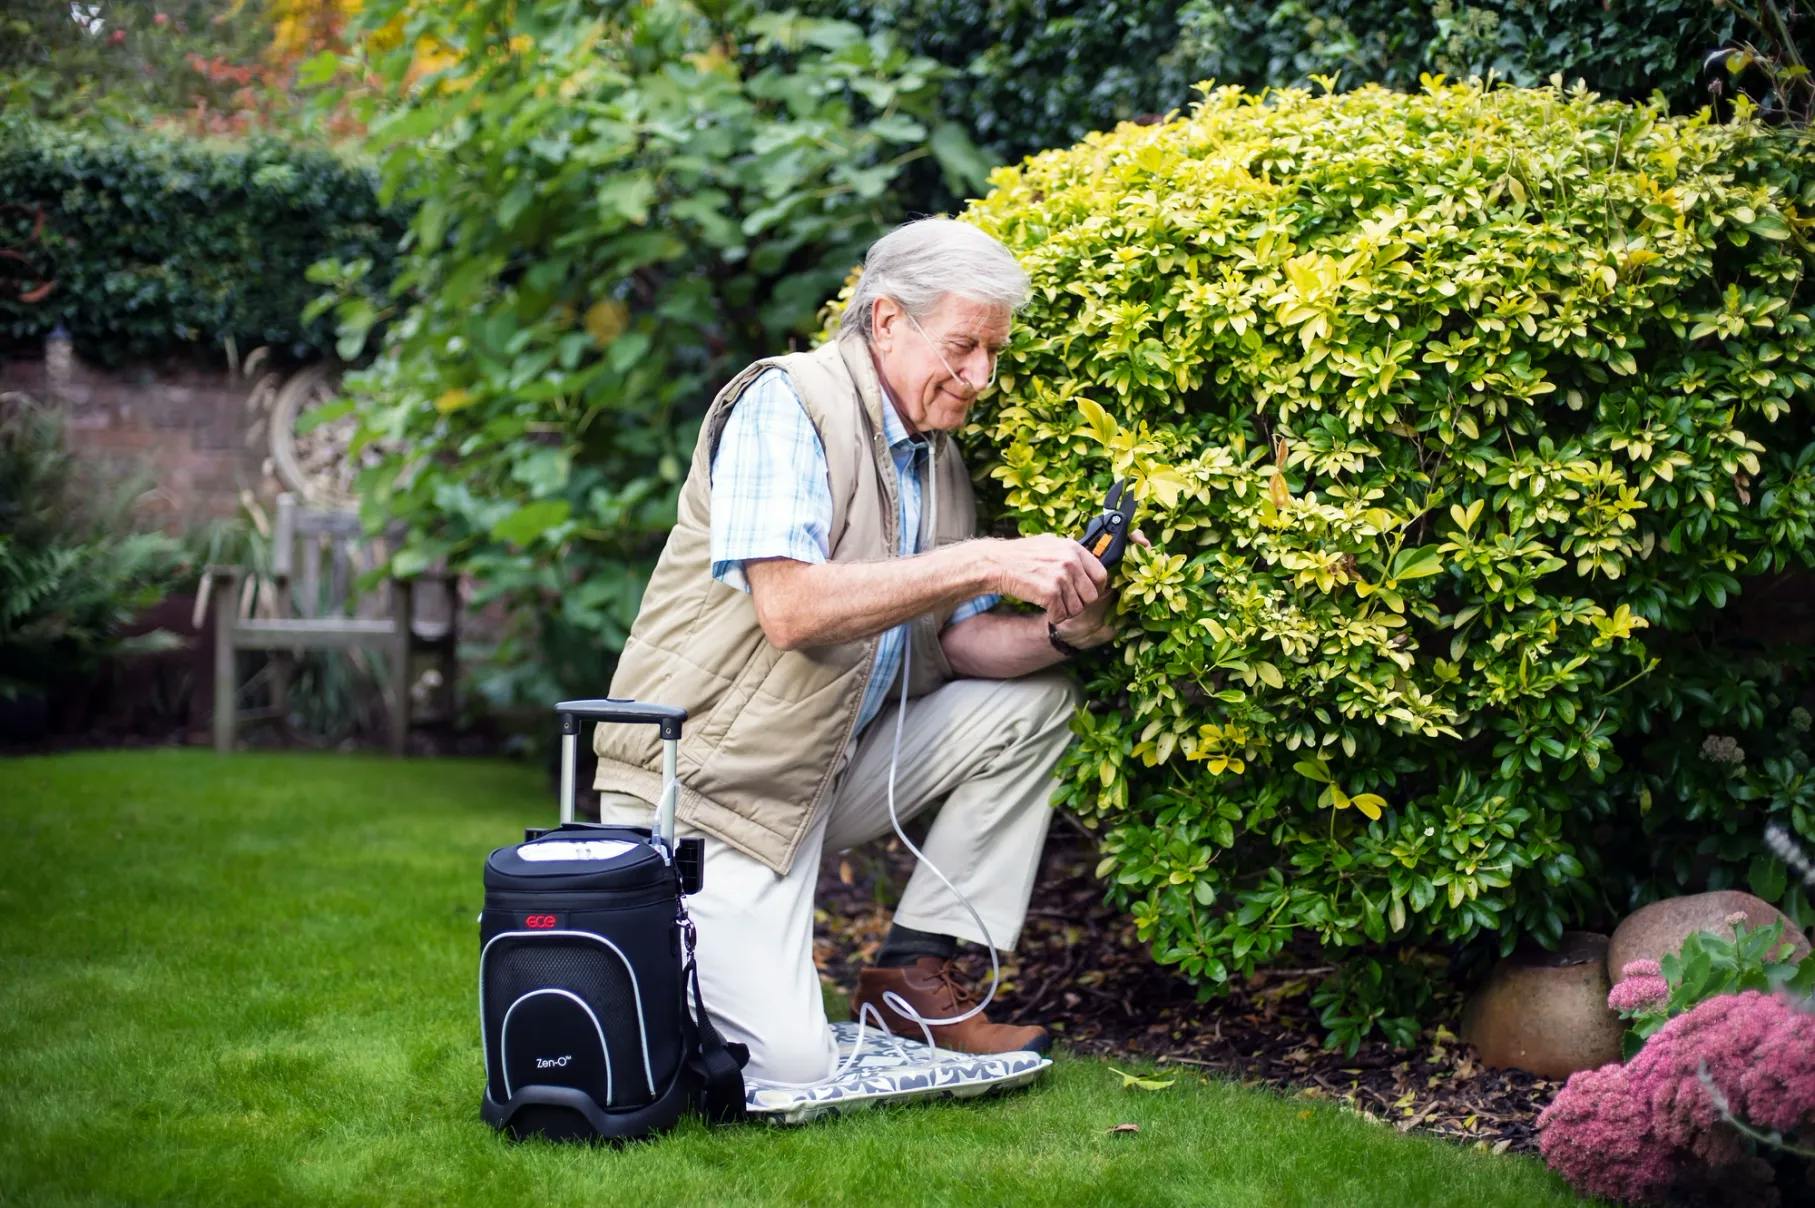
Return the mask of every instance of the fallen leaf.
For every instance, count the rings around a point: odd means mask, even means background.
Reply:
[[[1170,1087],[1176,1082],[1176,1078],[1164,1080],[1146,1079],[1120,1070],[1113,1067],[1108,1067],[1113,1072],[1121,1076],[1123,1080],[1123,1089],[1132,1089],[1136,1088],[1147,1091],[1159,1091]]]
[[[1139,1133],[1140,1129],[1138,1125],[1133,1123],[1120,1123],[1105,1131],[1110,1134],[1130,1134]]]

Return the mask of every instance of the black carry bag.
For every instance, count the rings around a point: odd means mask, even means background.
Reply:
[[[682,896],[699,890],[704,852],[699,839],[673,842],[677,746],[686,713],[678,708],[606,698],[557,704],[563,738],[560,827],[526,832],[526,842],[494,850],[485,861],[479,980],[479,1003],[487,1082],[481,1116],[517,1140],[537,1134],[555,1140],[631,1140],[669,1129],[691,1108],[720,1123],[744,1118],[744,1046],[722,1042],[700,998],[692,929]],[[664,786],[651,829],[578,823],[573,820],[576,747],[583,719],[658,725],[664,742]]]

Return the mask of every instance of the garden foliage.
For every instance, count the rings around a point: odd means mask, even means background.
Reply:
[[[341,45],[340,35],[358,0],[81,0],[74,3],[15,3],[0,13],[0,109],[67,124],[110,129],[155,127],[195,134],[242,134],[254,129],[298,131],[308,124],[344,133],[343,114],[309,114],[299,105],[298,67],[304,60]]]
[[[962,121],[993,159],[1007,163],[1044,148],[1068,145],[1091,131],[1110,128],[1121,121],[1186,105],[1210,60],[1197,45],[1186,45],[1192,8],[1172,0],[990,0],[806,0],[806,10],[892,33],[912,49],[953,69],[944,85],[944,104],[955,120]]]
[[[1752,4],[1724,5],[1702,0],[1282,0],[1262,5],[1220,0],[1189,0],[1180,11],[1181,42],[1174,54],[1191,61],[1206,79],[1249,85],[1305,85],[1318,75],[1337,77],[1342,88],[1374,83],[1405,90],[1415,89],[1422,73],[1444,73],[1457,79],[1475,76],[1523,86],[1540,85],[1557,73],[1605,95],[1640,101],[1661,91],[1673,113],[1691,113],[1710,101],[1703,81],[1703,57],[1736,34],[1756,33],[1735,10],[1761,8]]]
[[[937,117],[938,66],[847,24],[719,4],[485,0],[459,6],[371,0],[360,16],[373,29],[402,25],[393,50],[373,50],[364,68],[401,87],[417,70],[415,47],[438,45],[445,65],[419,77],[402,104],[371,123],[386,197],[416,207],[380,357],[354,382],[362,441],[387,453],[362,488],[372,515],[404,520],[414,535],[392,569],[407,574],[441,556],[506,605],[514,626],[481,684],[495,701],[534,702],[601,689],[638,606],[644,581],[673,521],[675,497],[700,419],[716,388],[752,358],[784,351],[876,235],[899,216],[890,189],[907,163],[931,158],[967,188],[981,184],[983,167],[963,132]],[[356,341],[384,314],[357,297],[336,310],[343,337]]]
[[[1373,1025],[1403,1037],[1409,1022],[1385,1009],[1412,977],[1385,954],[1407,942],[1511,944],[1525,934],[1546,942],[1663,889],[1729,884],[1737,872],[1795,912],[1808,906],[1757,840],[1761,813],[1815,836],[1815,780],[1809,769],[1807,659],[1752,644],[1730,624],[1740,592],[1790,582],[1782,601],[1804,600],[1815,549],[1815,340],[1807,295],[1815,157],[1807,143],[1745,119],[1728,126],[1555,90],[1431,84],[1418,94],[1213,91],[1191,115],[1161,127],[1128,126],[993,174],[994,191],[967,216],[1014,248],[1035,284],[995,390],[975,410],[968,443],[1006,518],[1025,532],[1077,531],[1113,475],[1134,478],[1152,551],[1134,549],[1118,575],[1124,638],[1094,670],[1059,798],[1103,833],[1102,874],[1159,959],[1211,989],[1270,960],[1297,936],[1360,954],[1319,1005],[1348,1044]]]
[[[224,110],[243,81],[219,75],[209,68],[253,57],[269,30],[261,30],[258,12],[227,0],[84,0],[78,3],[25,3],[8,5],[0,17],[0,107],[56,121],[139,124],[149,116]],[[223,21],[231,6],[248,10]]]
[[[1042,149],[1063,146],[1123,121],[1188,108],[1199,80],[1261,88],[1309,85],[1313,76],[1330,76],[1345,90],[1373,82],[1410,91],[1426,71],[1538,86],[1558,72],[1607,95],[1639,100],[1661,90],[1673,112],[1690,113],[1708,103],[1702,59],[1735,33],[1749,37],[1770,52],[1781,40],[1709,0],[1277,0],[1267,3],[1159,0],[988,0],[805,0],[808,10],[891,31],[907,46],[955,70],[945,85],[944,105],[997,162],[1011,163]],[[932,181],[914,181],[917,206],[946,204]]]
[[[127,639],[121,633],[140,611],[162,600],[188,570],[180,541],[159,532],[136,531],[130,513],[138,486],[129,482],[104,483],[98,474],[72,463],[64,443],[62,416],[48,407],[14,401],[0,412],[0,700],[83,685],[108,656],[169,647],[176,639],[162,631]]]
[[[373,174],[326,151],[303,149],[266,137],[239,144],[198,143],[143,131],[124,133],[81,132],[21,118],[0,121],[0,242],[11,254],[0,263],[0,349],[37,350],[44,336],[60,323],[84,358],[104,364],[165,357],[175,349],[198,346],[218,357],[230,339],[242,355],[260,344],[299,354],[334,347],[333,326],[325,319],[305,321],[301,314],[318,289],[304,278],[311,264],[324,254],[364,265],[372,289],[387,281],[403,223],[378,203]]]
[[[1642,1043],[1670,1020],[1709,998],[1752,990],[1791,995],[1795,1001],[1815,1005],[1815,955],[1795,952],[1781,920],[1755,929],[1746,925],[1742,913],[1731,927],[1731,937],[1707,930],[1689,934],[1678,950],[1665,954],[1661,961],[1638,960],[1628,964],[1609,994],[1608,1005],[1632,1022],[1624,1038],[1625,1056],[1630,1058]]]

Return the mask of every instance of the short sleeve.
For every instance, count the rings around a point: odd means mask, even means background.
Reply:
[[[712,459],[709,545],[712,577],[740,591],[750,591],[743,565],[748,560],[781,557],[817,565],[829,557],[829,533],[833,510],[825,455],[819,436],[784,371],[771,368],[759,376],[733,406]]]
[[[1000,596],[995,594],[985,594],[964,602],[952,614],[945,627],[950,628],[994,608],[1000,601]]]

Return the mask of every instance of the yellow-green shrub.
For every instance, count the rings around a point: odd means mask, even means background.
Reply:
[[[1153,546],[1118,573],[1125,635],[1118,655],[1097,664],[1060,798],[1103,831],[1102,873],[1158,957],[1210,988],[1271,958],[1296,934],[1377,954],[1404,941],[1555,940],[1564,927],[1665,887],[1759,877],[1796,911],[1807,908],[1756,845],[1766,814],[1812,835],[1815,789],[1794,711],[1807,667],[1782,653],[1697,655],[1744,580],[1815,560],[1809,271],[1815,159],[1807,142],[1743,119],[1727,127],[1560,91],[1428,84],[1420,94],[1210,91],[1191,115],[1158,127],[1127,126],[999,171],[967,217],[1014,248],[1034,280],[1033,298],[969,438],[1005,514],[1027,532],[1076,529],[1113,474],[1134,477]],[[1326,1023],[1349,1044],[1376,1024],[1403,1040],[1411,1025],[1390,1006],[1399,971],[1365,956],[1322,995]],[[1697,756],[1693,735],[1749,726],[1752,766]],[[1740,716],[1717,689],[1737,682]]]

